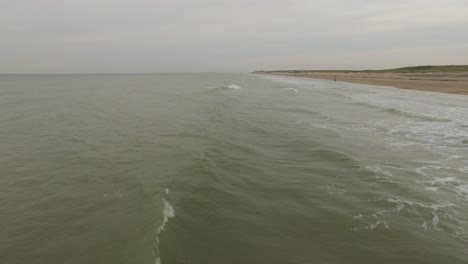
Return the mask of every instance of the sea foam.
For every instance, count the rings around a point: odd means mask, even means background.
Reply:
[[[164,230],[166,225],[170,218],[176,217],[175,216],[175,211],[169,202],[164,198],[163,199],[163,207],[162,211],[163,217],[161,224],[156,228],[155,233],[155,245],[157,256],[155,262],[157,264],[161,264],[159,246],[160,241],[159,240],[159,236]],[[169,189],[164,189],[165,191],[165,195],[169,194]]]
[[[240,89],[242,88],[238,85],[234,84],[231,84],[223,86],[223,88],[234,89]]]
[[[297,93],[298,91],[298,89],[294,88],[284,88],[281,90],[287,91],[293,93]]]

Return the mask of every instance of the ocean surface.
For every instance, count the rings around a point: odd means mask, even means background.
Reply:
[[[468,263],[468,96],[452,95],[310,79],[244,74],[109,74],[105,75],[0,75],[0,263],[95,264],[180,264],[184,263],[205,264],[293,264],[312,263],[323,264]]]

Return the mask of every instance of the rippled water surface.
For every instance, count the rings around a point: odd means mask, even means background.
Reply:
[[[119,75],[0,75],[0,263],[165,263],[234,263],[365,263],[468,263],[468,96],[451,95],[309,79],[240,74],[125,74]]]

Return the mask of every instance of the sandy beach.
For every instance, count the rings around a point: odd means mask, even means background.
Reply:
[[[256,72],[261,74],[265,74],[302,77],[331,80],[334,80],[346,82],[395,87],[405,89],[410,89],[437,92],[468,95],[468,72],[441,72],[419,73],[384,73],[362,72],[350,72],[318,71],[270,71],[266,72]]]

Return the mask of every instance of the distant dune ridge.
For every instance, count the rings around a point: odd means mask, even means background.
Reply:
[[[376,85],[390,86],[405,89],[410,89],[457,94],[463,94],[468,95],[468,65],[452,65],[436,66],[429,65],[425,66],[419,66],[380,70],[364,70],[360,71],[350,70],[285,70],[263,71],[255,71],[256,74],[265,74],[303,77],[342,81],[346,82]]]

